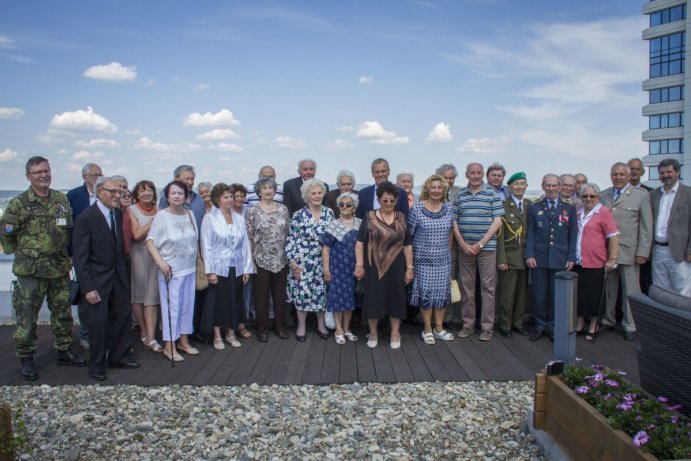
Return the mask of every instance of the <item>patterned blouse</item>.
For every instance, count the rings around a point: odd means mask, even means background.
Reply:
[[[257,266],[273,273],[280,272],[288,263],[285,253],[285,244],[290,225],[290,219],[287,207],[282,204],[276,203],[276,209],[271,212],[264,211],[260,205],[248,207],[246,214],[247,231],[251,242],[254,259]]]

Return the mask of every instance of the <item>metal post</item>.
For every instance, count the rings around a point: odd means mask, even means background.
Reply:
[[[566,271],[556,273],[555,288],[554,310],[555,316],[554,339],[554,351],[555,359],[564,361],[567,364],[573,363],[576,356],[576,336],[577,314],[577,287],[578,275],[574,272]]]

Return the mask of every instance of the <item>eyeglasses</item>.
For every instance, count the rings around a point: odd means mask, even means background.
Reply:
[[[354,206],[355,205],[351,202],[339,202],[338,205],[341,208],[350,208]]]
[[[383,199],[379,201],[381,202],[379,203],[384,204],[392,204],[396,203],[396,199]]]
[[[123,192],[121,190],[117,189],[110,189],[102,187],[101,186],[100,190],[104,190],[110,193],[110,194],[119,196],[123,195]]]
[[[587,199],[599,198],[599,196],[597,195],[581,195],[581,198],[589,198]]]
[[[132,194],[128,192],[122,192],[121,195],[122,198],[126,199],[130,199],[132,198]]]
[[[95,173],[93,174],[88,174],[85,176],[92,177],[97,177],[95,178],[101,177],[104,175],[100,173]]]

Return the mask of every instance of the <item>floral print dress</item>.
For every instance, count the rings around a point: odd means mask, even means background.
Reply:
[[[321,206],[321,216],[319,220],[315,221],[307,205],[293,215],[286,246],[286,255],[290,261],[295,261],[302,269],[300,281],[294,279],[291,272],[288,276],[288,301],[294,304],[297,310],[312,312],[324,312],[326,307],[326,285],[323,277],[322,254],[322,246],[321,239],[328,223],[334,219],[333,211],[325,206]]]

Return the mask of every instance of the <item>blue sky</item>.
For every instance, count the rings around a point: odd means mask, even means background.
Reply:
[[[311,157],[318,161],[317,176],[332,184],[339,169],[352,169],[359,183],[370,182],[369,162],[379,156],[389,159],[393,174],[410,170],[419,184],[441,163],[454,163],[462,174],[468,162],[502,162],[509,172],[526,171],[531,188],[538,188],[542,174],[582,171],[602,186],[609,186],[608,171],[613,162],[644,154],[642,106],[646,99],[640,84],[647,75],[647,45],[640,36],[647,23],[639,3],[628,0],[530,1],[490,0],[341,2],[181,1],[16,1],[0,0],[0,167],[4,173],[2,189],[26,187],[22,168],[28,156],[43,155],[51,159],[54,187],[69,188],[81,182],[79,170],[85,162],[98,162],[107,174],[124,174],[133,182],[149,178],[162,187],[170,178],[174,167],[185,162],[197,168],[197,180],[252,183],[261,165],[275,165],[280,182],[295,176],[297,159]]]

